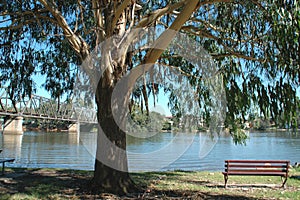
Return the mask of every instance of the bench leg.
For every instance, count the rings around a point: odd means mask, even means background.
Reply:
[[[228,175],[224,175],[225,184],[224,187],[227,188]]]
[[[286,176],[284,180],[282,180],[282,186],[280,187],[285,188],[285,184],[287,180],[288,177]],[[283,179],[283,177],[280,178]]]
[[[4,175],[4,170],[5,164],[4,163],[6,162],[2,162],[2,175]]]

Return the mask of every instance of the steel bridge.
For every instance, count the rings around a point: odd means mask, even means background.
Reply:
[[[0,88],[0,116],[5,116],[13,118],[13,117],[34,118],[52,120],[59,120],[71,122],[76,123],[97,124],[97,116],[95,108],[88,108],[76,106],[72,102],[65,102],[59,103],[55,100],[36,95],[31,95],[30,97],[18,98],[21,100],[15,101],[11,100],[7,91],[7,88]]]

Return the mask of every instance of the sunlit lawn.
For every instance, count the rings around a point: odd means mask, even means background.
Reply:
[[[209,193],[209,194],[216,195],[221,194],[225,196],[240,197],[244,196],[250,198],[280,199],[300,199],[300,179],[293,178],[289,178],[285,188],[281,188],[281,177],[255,176],[229,176],[228,184],[228,188],[224,189],[224,178],[221,172],[187,172],[177,171],[175,172],[166,172],[137,174],[134,176],[140,184],[148,185],[149,190],[152,189],[162,191],[189,191]],[[292,170],[290,174],[293,176],[300,175],[299,171]]]

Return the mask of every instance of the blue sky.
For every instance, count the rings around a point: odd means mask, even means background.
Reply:
[[[154,106],[154,101],[153,96],[150,96],[149,99],[149,107],[150,111],[154,111],[166,116],[170,116],[172,115],[168,107],[168,100],[169,102],[168,96],[161,93],[160,92],[156,102],[155,107]]]

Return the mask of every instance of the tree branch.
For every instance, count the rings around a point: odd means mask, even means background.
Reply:
[[[152,45],[152,47],[147,53],[144,58],[143,64],[145,64],[145,67],[141,68],[134,68],[131,72],[130,76],[133,77],[129,80],[132,82],[128,85],[133,85],[142,72],[148,71],[151,68],[151,64],[154,64],[164,51],[173,39],[175,36],[177,32],[182,26],[190,17],[191,15],[197,7],[198,3],[198,0],[190,0],[188,1],[184,1],[184,7],[180,14],[175,20],[170,27],[170,28],[163,32],[156,41],[154,45]],[[164,12],[161,11],[160,13],[166,13],[165,9]]]
[[[90,52],[89,46],[88,45],[81,37],[76,35],[69,26],[66,20],[55,6],[45,0],[39,0],[39,2],[45,6],[57,21],[58,26],[63,30],[64,35],[69,42],[71,46],[74,50],[81,58],[82,62],[83,61],[89,56]],[[83,69],[88,76],[89,76],[91,83],[96,84],[98,83],[99,72],[94,69],[92,65],[82,65]]]
[[[148,27],[156,21],[157,19],[165,14],[170,13],[176,9],[180,8],[181,7],[185,4],[186,4],[187,0],[183,0],[179,2],[174,4],[171,4],[161,9],[159,9],[143,17],[140,21],[136,26],[136,28],[141,28]]]
[[[0,27],[0,30],[16,30],[21,28],[26,25],[37,23],[41,26],[40,20],[38,19],[43,19],[57,25],[57,22],[53,19],[50,17],[42,15],[43,13],[47,13],[47,10],[45,9],[39,9],[37,10],[27,10],[22,12],[18,12],[12,13],[6,12],[0,13],[0,16],[7,16],[9,15],[10,17],[7,19],[0,21],[0,25],[2,23],[7,23],[11,21],[11,24],[7,26],[3,27]],[[30,17],[30,19],[26,20],[24,20],[25,17],[23,16]],[[11,18],[11,16],[16,16],[16,17]],[[17,22],[20,24],[15,25],[13,25],[17,23]]]
[[[21,28],[25,25],[33,24],[37,22],[36,21],[35,19],[29,19],[31,20],[27,20],[23,22],[16,25],[14,25],[12,24],[6,27],[0,27],[0,31],[5,30],[16,30]]]
[[[80,57],[81,55],[81,59],[84,60],[89,54],[89,47],[87,43],[79,36],[76,35],[69,26],[67,22],[58,9],[54,7],[55,6],[50,4],[45,0],[39,0],[40,3],[44,5],[47,10],[51,13],[56,20],[58,25],[62,28],[63,31],[65,36],[69,42],[70,42],[71,46]]]
[[[96,45],[100,43],[100,42],[104,40],[105,35],[103,23],[103,18],[101,10],[99,3],[100,2],[96,0],[92,0],[92,8],[94,12],[94,15],[96,27],[95,30],[97,39],[96,40]]]
[[[114,27],[118,21],[121,15],[126,8],[131,4],[132,0],[124,0],[117,8],[114,14],[114,18],[112,20],[112,27]]]
[[[0,16],[22,16],[30,14],[30,15],[34,13],[45,13],[49,12],[45,9],[35,9],[33,10],[27,10],[20,12],[9,12],[3,11],[5,12],[0,13]]]

